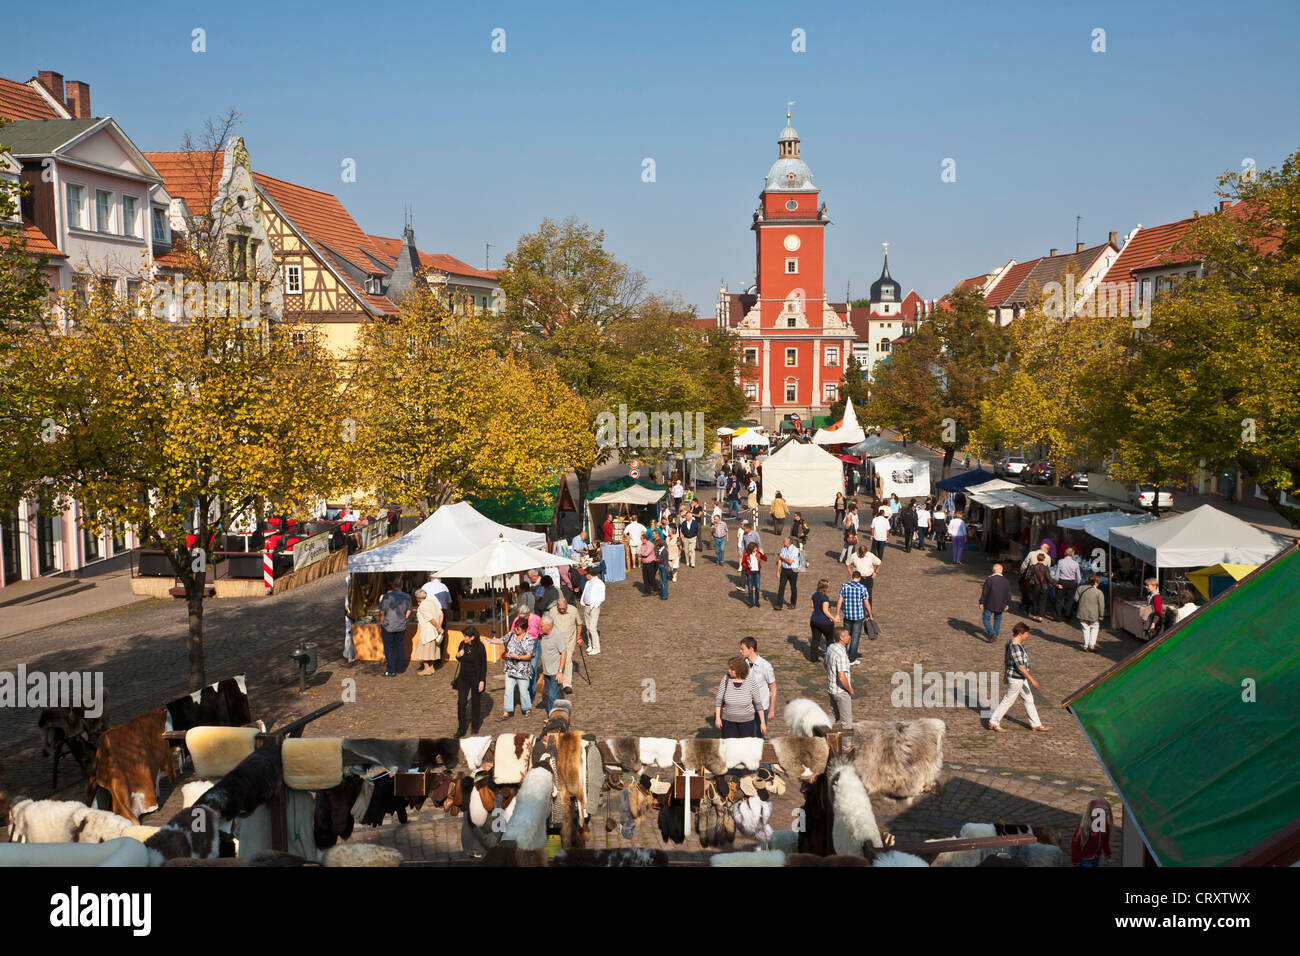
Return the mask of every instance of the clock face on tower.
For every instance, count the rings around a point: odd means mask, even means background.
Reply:
[[[785,249],[790,252],[795,252],[801,247],[801,241],[797,235],[793,234],[789,234],[784,237],[783,244]]]

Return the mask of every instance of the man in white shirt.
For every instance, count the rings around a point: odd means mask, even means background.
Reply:
[[[882,559],[868,549],[865,544],[860,543],[855,553],[851,555],[846,563],[851,572],[856,569],[860,574],[862,584],[866,588],[869,600],[875,602],[874,587],[874,578],[883,563]]]
[[[779,586],[777,594],[776,607],[780,610],[797,605],[798,578],[800,559],[800,550],[792,537],[787,536],[784,540],[784,546],[778,556],[779,578]],[[785,603],[784,596],[788,584],[791,592],[789,605]]]
[[[448,587],[443,583],[439,577],[433,575],[423,589],[426,593],[426,596],[437,600],[443,611],[447,610],[451,602],[451,594]]]
[[[955,515],[950,521],[948,528],[952,543],[953,551],[953,563],[960,564],[966,537],[966,527],[964,519],[959,515]]]
[[[624,534],[631,551],[632,568],[640,568],[639,550],[647,529],[635,516],[624,528]]]
[[[925,551],[925,540],[929,532],[931,524],[931,513],[923,503],[917,505],[916,511],[917,519],[917,546],[919,550]]]
[[[764,724],[774,719],[776,695],[776,684],[774,670],[769,662],[758,654],[756,638],[746,636],[740,641],[741,656],[748,662],[750,670],[749,679],[754,681],[758,687],[759,705],[766,713]]]
[[[598,655],[600,651],[600,641],[598,629],[599,614],[606,595],[606,586],[603,580],[588,569],[581,569],[585,582],[579,602],[583,610],[584,628],[584,642],[592,655]]]
[[[882,507],[871,523],[872,535],[871,551],[879,558],[883,558],[883,551],[889,535],[890,525],[888,514],[888,508]]]

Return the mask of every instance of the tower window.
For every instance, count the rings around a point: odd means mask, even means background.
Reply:
[[[758,387],[757,383],[751,382],[744,383],[744,393],[746,398],[751,401],[758,401]]]
[[[744,356],[743,360],[745,364],[757,364],[758,360],[758,348],[744,348]]]
[[[785,274],[798,274],[798,258],[787,258],[785,261]]]
[[[797,358],[798,356],[797,349],[793,348],[787,348],[785,351],[785,367],[793,367],[797,366]]]
[[[793,315],[788,315],[786,319],[787,328],[797,328],[797,316]]]

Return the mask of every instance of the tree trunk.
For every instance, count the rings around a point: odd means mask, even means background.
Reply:
[[[591,480],[591,469],[579,469],[575,468],[574,470],[578,483],[578,495],[577,506],[581,509],[589,493]]]
[[[191,688],[196,691],[207,684],[204,656],[203,639],[204,588],[206,573],[189,573],[182,576],[188,613],[188,630],[187,645]]]
[[[949,477],[950,472],[955,453],[955,447],[951,446],[944,446],[944,454],[941,471],[942,480]]]

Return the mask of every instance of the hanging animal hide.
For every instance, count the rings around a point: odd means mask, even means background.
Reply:
[[[702,768],[709,773],[715,775],[725,774],[728,768],[721,749],[722,740],[717,738],[688,738],[681,741],[682,764],[689,770],[698,771]]]
[[[845,762],[835,766],[827,772],[831,786],[832,828],[833,845],[836,853],[862,855],[864,846],[868,845],[880,848],[883,844],[879,829],[875,819],[869,796],[858,773],[852,764]]]
[[[606,743],[617,766],[629,772],[639,773],[642,768],[640,757],[640,739],[635,737],[616,737],[607,739]]]
[[[867,720],[854,722],[855,746],[854,763],[864,784],[870,793],[879,793],[897,799],[915,798],[936,786],[943,763],[942,746],[946,728],[944,722],[933,717],[903,722]]]
[[[790,701],[785,708],[784,717],[792,735],[799,737],[822,736],[832,728],[832,721],[823,709],[812,701],[804,698],[799,698]]]
[[[771,741],[778,763],[787,774],[796,778],[805,778],[819,775],[824,772],[829,754],[829,747],[826,739],[821,737],[779,737]]]

